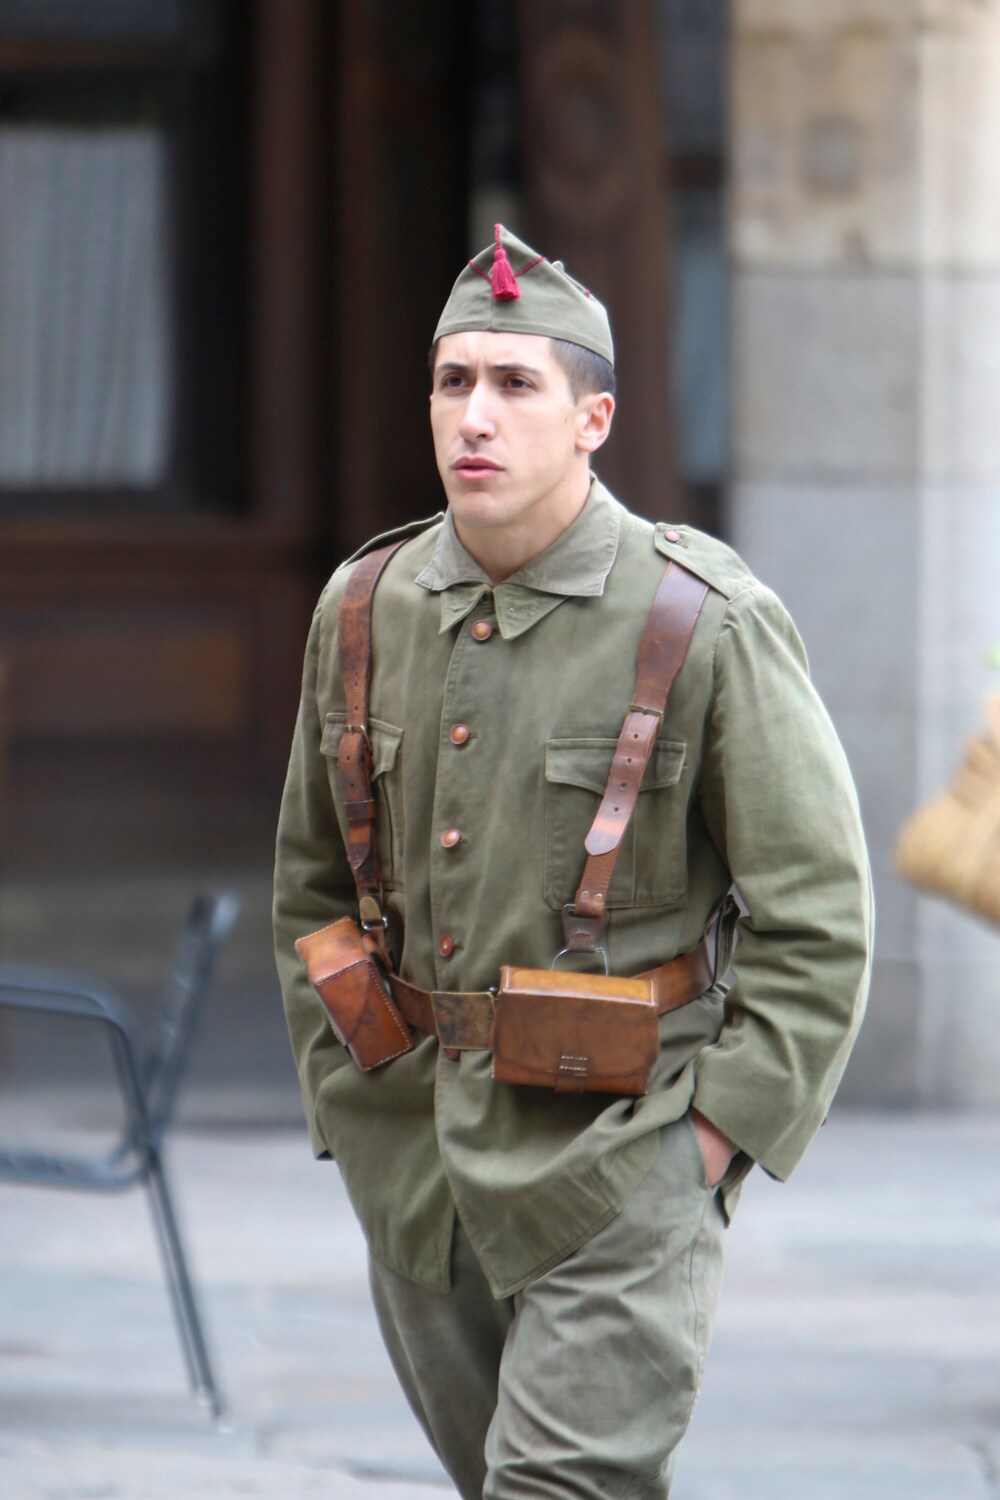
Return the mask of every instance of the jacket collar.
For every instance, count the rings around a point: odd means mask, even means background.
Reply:
[[[502,583],[494,585],[485,571],[469,554],[460,541],[450,511],[446,514],[433,556],[414,581],[421,587],[441,594],[441,628],[442,633],[466,617],[484,597],[492,592],[500,634],[506,639],[515,638],[557,608],[566,597],[600,597],[618,551],[626,513],[595,476],[585,506],[572,524],[544,551]]]

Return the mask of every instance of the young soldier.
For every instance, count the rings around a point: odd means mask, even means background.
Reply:
[[[334,573],[316,610],[278,835],[275,913],[278,964],[315,1152],[336,1158],[370,1246],[371,1287],[387,1347],[410,1403],[463,1497],[665,1497],[701,1377],[720,1283],[722,1232],[752,1164],[786,1179],[827,1112],[863,1012],[872,914],[866,857],[851,778],[787,612],[725,545],[686,527],[654,526],[626,511],[591,473],[590,459],[608,437],[614,408],[613,348],[605,308],[577,282],[498,226],[497,239],[461,272],[435,332],[430,421],[448,512],[402,530],[372,596],[370,701],[363,725],[364,628],[339,611],[350,579],[357,594],[381,537]],[[604,1047],[559,989],[567,962],[599,974],[606,960],[613,977],[658,973],[637,1005],[653,1026],[652,1077],[606,1092]],[[387,966],[363,1003],[364,1026],[390,1015],[396,1043],[365,1055],[364,1027],[345,1051],[293,945],[319,928],[357,944],[359,914]],[[522,965],[563,1001],[551,1078],[525,1082],[552,1015],[509,1044],[495,992],[502,965]],[[664,638],[681,661],[661,723],[646,679],[663,683]],[[661,584],[688,623],[643,634]],[[727,989],[732,885],[746,908]],[[350,778],[370,746],[370,792]],[[648,740],[645,769],[628,751],[636,734]],[[604,1031],[610,1058],[624,1033]]]

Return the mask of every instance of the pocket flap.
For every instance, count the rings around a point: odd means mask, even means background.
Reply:
[[[403,730],[384,721],[372,718],[369,722],[369,734],[373,757],[373,776],[378,776],[391,770],[396,762],[403,734]],[[321,750],[324,755],[336,757],[340,741],[346,727],[346,713],[332,712],[327,714],[321,740]]]
[[[603,738],[549,739],[546,748],[545,775],[549,782],[577,787],[603,795],[617,739]],[[654,745],[640,790],[644,791],[677,784],[681,777],[686,755],[686,742],[657,740]]]

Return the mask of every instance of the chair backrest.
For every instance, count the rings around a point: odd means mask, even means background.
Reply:
[[[158,1137],[169,1124],[190,1051],[197,1023],[212,980],[218,955],[236,920],[240,905],[238,897],[230,891],[196,896],[177,941],[157,1020],[152,1044],[144,1060],[143,1078],[152,1129]]]

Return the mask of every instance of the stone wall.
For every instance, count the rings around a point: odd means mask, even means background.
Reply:
[[[910,891],[890,871],[894,834],[911,807],[943,787],[962,755],[962,740],[979,725],[982,695],[1000,681],[987,656],[1000,637],[1000,266],[1000,3],[979,0],[734,0],[731,51],[730,241],[733,271],[734,445],[729,524],[735,544],[789,605],[806,641],[816,678],[855,769],[870,841],[878,902],[877,960],[870,1014],[845,1084],[845,1097],[876,1103],[1000,1104],[1000,932]]]

